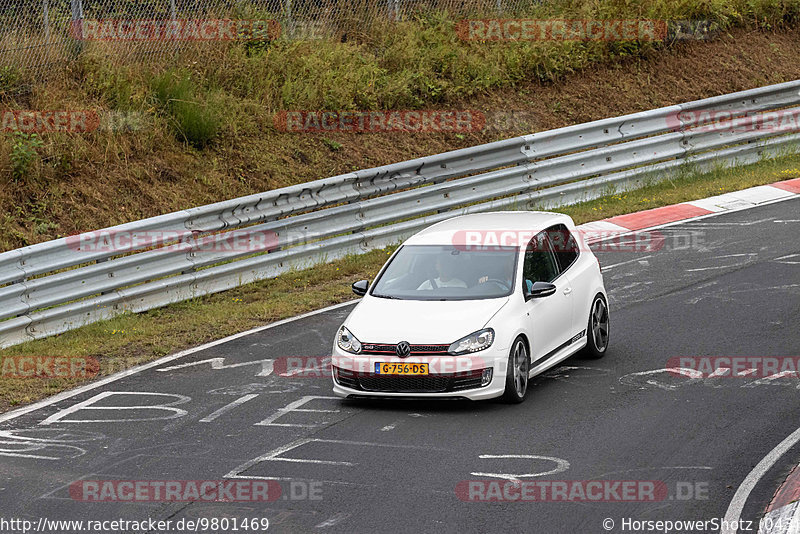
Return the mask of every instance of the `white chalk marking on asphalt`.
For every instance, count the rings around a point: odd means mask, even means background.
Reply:
[[[308,403],[314,400],[338,400],[338,397],[324,396],[303,396],[298,400],[290,403],[284,407],[278,409],[269,417],[255,424],[254,426],[278,426],[289,427],[312,428],[318,426],[323,423],[315,424],[276,423],[276,420],[291,412],[330,413],[339,413],[340,410],[300,409],[299,407]]]
[[[98,394],[82,402],[72,405],[53,414],[38,424],[41,425],[49,425],[56,422],[69,423],[99,423],[165,420],[179,418],[185,416],[188,412],[173,406],[190,402],[191,398],[185,395],[147,392],[115,391],[106,391]],[[81,410],[97,411],[136,410],[158,410],[172,412],[168,415],[156,417],[113,419],[66,420],[62,418]],[[152,405],[122,406],[91,406],[102,399],[115,395],[124,395],[174,397],[174,401],[166,404]]]
[[[75,443],[100,440],[107,438],[104,434],[95,432],[79,431],[74,431],[56,428],[46,429],[35,427],[26,429],[0,430],[0,439],[4,438],[29,442],[38,442],[50,444]],[[55,434],[55,437],[35,437],[28,434],[51,435]],[[21,434],[23,431],[27,434]]]
[[[105,475],[97,472],[93,472],[81,476],[74,480],[58,486],[48,491],[44,494],[38,497],[40,499],[47,499],[73,501],[71,497],[58,497],[54,495],[68,488],[73,484],[85,480],[93,480]],[[132,458],[127,458],[123,461],[128,461]],[[138,457],[137,454],[134,458]]]
[[[241,405],[258,396],[258,394],[249,394],[241,397],[215,411],[206,417],[198,421],[201,422],[209,422],[213,421],[220,416],[236,407]]]
[[[603,266],[601,270],[604,271],[610,270],[614,268],[636,262],[640,262],[649,258],[653,257],[653,255],[648,255],[643,257],[630,260],[614,264]]]
[[[754,256],[756,257],[759,255],[756,253],[742,253],[738,254],[732,254],[720,256],[715,257],[718,259],[725,258],[737,258],[747,256],[747,258],[744,263],[738,263],[722,265],[690,269],[686,269],[686,272],[696,272],[703,271],[721,269],[725,269],[740,266],[746,264],[749,259]]]
[[[667,373],[674,377],[677,374],[688,378],[690,382],[683,382],[678,385],[668,384],[662,383],[657,380],[651,379],[646,380],[645,383],[668,391],[672,391],[689,383],[695,382],[702,379],[702,373],[696,370],[689,368],[663,368],[653,370],[629,373],[619,378],[621,384],[637,387],[644,388],[641,382],[635,382],[639,377],[643,377],[660,374]]]
[[[61,460],[75,458],[85,455],[88,452],[83,448],[72,445],[68,445],[57,443],[49,443],[41,441],[36,441],[0,440],[0,456],[6,456],[23,457],[54,460]],[[46,456],[42,454],[37,455],[31,454],[40,450],[43,453],[49,449],[60,449],[65,451],[62,456],[56,457]],[[2,445],[11,445],[17,448],[12,448],[2,447]]]
[[[751,368],[745,369],[739,372],[734,373],[732,368],[728,367],[722,366],[718,367],[704,379],[707,380],[726,377],[724,378],[731,378],[735,377],[740,378],[746,377],[751,374],[755,373],[758,370],[755,368]]]
[[[244,475],[240,474],[258,463],[269,461],[279,461],[353,466],[357,464],[342,461],[298,459],[277,456],[309,443],[324,443],[342,445],[366,446],[424,450],[446,450],[433,447],[409,445],[385,444],[381,443],[311,438],[302,438],[272,450],[265,454],[250,460],[233,469],[222,478],[253,479],[278,480],[296,480],[296,478],[255,476]]]
[[[746,477],[738,488],[727,509],[724,519],[724,528],[720,530],[720,534],[735,534],[738,529],[738,523],[740,519],[742,511],[749,496],[753,489],[763,476],[777,461],[780,457],[800,441],[800,428],[799,428],[784,439],[761,460]]]
[[[800,264],[800,254],[791,254],[789,255],[780,257],[775,259],[774,261],[781,263],[788,264]],[[796,260],[794,261],[785,261],[790,259],[791,258],[796,258]]]
[[[324,376],[330,377],[332,362],[332,357],[328,356],[329,357],[319,357],[318,362],[307,367],[305,366],[298,367],[291,370],[287,369],[284,373],[279,373],[278,376],[291,378],[298,375],[307,376],[303,373],[319,373],[323,372],[328,373]]]
[[[268,376],[272,374],[274,362],[272,359],[265,359],[226,365],[224,363],[226,358],[222,357],[217,357],[195,362],[191,362],[163,368],[156,369],[157,372],[163,372],[175,370],[207,364],[211,364],[211,369],[216,370],[222,370],[260,364],[262,368],[260,372],[255,375],[261,377]]]
[[[36,455],[21,454],[17,453],[12,453],[0,452],[0,456],[20,457],[25,458],[37,459],[56,460],[63,460],[59,457],[52,457]]]
[[[529,459],[550,461],[556,463],[556,467],[550,470],[537,473],[514,474],[500,473],[474,472],[470,473],[473,476],[481,476],[505,479],[515,482],[520,482],[520,478],[529,478],[543,476],[560,473],[566,471],[570,466],[569,462],[563,459],[552,457],[536,455],[513,454],[499,455],[485,455],[479,455],[479,459]]]
[[[393,430],[401,421],[397,420],[385,426],[380,429],[380,430],[384,432]]]
[[[759,379],[749,383],[741,387],[750,388],[765,384],[772,384],[775,380],[786,377],[790,377],[797,378],[799,374],[795,371],[785,370]],[[790,386],[793,384],[780,384]]]
[[[318,524],[315,528],[325,528],[333,526],[350,517],[350,514],[342,513],[337,513],[330,518]]]
[[[278,458],[278,455],[294,449],[311,442],[322,441],[330,441],[328,440],[319,440],[312,438],[303,438],[275,449],[263,455],[250,460],[238,466],[228,473],[222,478],[251,479],[280,480],[294,480],[290,477],[247,476],[240,474],[259,463],[270,461],[292,461],[333,465],[354,465],[348,462],[341,462],[318,460],[305,460],[285,458]]]
[[[95,382],[73,389],[69,390],[21,408],[0,415],[0,423],[15,419],[26,414],[114,382],[148,369],[162,365],[183,357],[233,340],[316,315],[354,304],[358,299],[349,301],[278,321],[242,332],[170,355],[148,363],[125,370]]]
[[[644,281],[640,282],[634,282],[625,286],[621,287],[615,289],[616,292],[620,292],[623,291],[644,285],[650,285],[654,282],[650,281]]]

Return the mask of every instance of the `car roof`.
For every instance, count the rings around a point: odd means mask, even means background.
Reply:
[[[571,217],[559,213],[539,211],[504,211],[480,213],[457,216],[435,224],[419,232],[408,239],[404,244],[411,245],[451,245],[459,232],[470,231],[523,232],[534,234],[556,224],[564,224],[571,229],[575,227]]]

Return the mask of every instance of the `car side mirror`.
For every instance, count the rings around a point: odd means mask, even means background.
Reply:
[[[552,295],[556,292],[557,288],[554,284],[551,283],[538,281],[534,283],[529,287],[526,280],[525,286],[525,301],[529,300],[533,298],[540,298]]]
[[[369,280],[361,280],[352,284],[351,288],[354,293],[359,296],[364,296],[368,290],[369,284]]]

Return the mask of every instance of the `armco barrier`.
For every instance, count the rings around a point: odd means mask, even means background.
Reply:
[[[779,110],[785,116],[800,116],[800,80],[529,135],[351,173],[124,224],[101,231],[135,237],[174,232],[177,240],[155,247],[145,239],[124,251],[80,246],[89,235],[73,236],[0,253],[0,348],[68,330],[127,311],[138,312],[274,276],[288,270],[395,243],[430,224],[460,214],[503,209],[544,209],[594,198],[612,191],[627,190],[668,177],[688,164],[700,169],[751,163],[765,157],[797,150],[800,142],[800,127],[781,130],[763,127],[765,114]],[[720,114],[694,114],[701,122],[682,123],[685,112],[729,112],[740,117],[736,128],[708,127]],[[272,238],[264,248],[220,246],[234,237],[246,243]]]

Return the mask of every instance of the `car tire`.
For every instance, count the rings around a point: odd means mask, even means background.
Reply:
[[[523,338],[519,336],[514,342],[511,347],[507,364],[505,386],[505,390],[502,398],[504,402],[516,404],[524,402],[526,392],[527,394],[528,379],[528,375],[530,368],[530,360],[528,348]]]
[[[594,298],[590,309],[587,327],[587,345],[582,351],[582,356],[591,359],[599,359],[603,357],[607,351],[610,331],[609,326],[610,322],[607,302],[604,296],[598,293]]]

